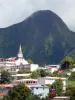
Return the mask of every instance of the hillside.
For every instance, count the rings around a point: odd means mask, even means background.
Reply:
[[[22,22],[11,26],[7,28],[1,29],[0,30],[0,57],[5,57],[16,56],[20,44],[22,45],[22,49],[24,54],[24,56],[26,59],[30,58],[36,63],[42,64],[46,63],[50,64],[51,63],[59,63],[64,56],[68,54],[73,55],[75,47],[75,33],[70,31],[61,18],[54,13],[48,10],[43,10],[45,11],[39,11],[34,13]],[[71,52],[72,50],[72,54]]]

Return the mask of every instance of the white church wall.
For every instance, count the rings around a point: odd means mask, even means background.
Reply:
[[[39,65],[37,64],[30,64],[30,70],[33,71],[37,70],[39,67]]]
[[[23,69],[27,69],[31,71],[37,70],[38,68],[38,64],[30,64],[24,59],[21,47],[21,44],[19,50],[19,51],[17,55],[17,57],[3,58],[1,58],[0,63],[0,69],[2,69],[12,72],[14,70],[16,72],[19,70]]]

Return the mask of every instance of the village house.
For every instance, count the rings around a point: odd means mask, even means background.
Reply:
[[[38,84],[40,84],[44,85],[48,84],[52,85],[55,80],[60,79],[62,80],[63,84],[63,90],[66,91],[66,84],[67,78],[55,77],[45,77],[41,78],[38,78]]]
[[[32,94],[40,96],[40,98],[46,98],[44,97],[48,96],[49,92],[49,87],[48,87],[44,85],[41,85],[37,84],[39,85],[30,86],[31,92]]]

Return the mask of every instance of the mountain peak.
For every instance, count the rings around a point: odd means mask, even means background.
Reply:
[[[61,18],[51,11],[47,10],[41,10],[34,13],[25,20],[22,22],[17,24],[4,29],[0,29],[0,57],[4,57],[15,56],[17,53],[18,47],[20,43],[21,43],[23,51],[24,57],[28,59],[29,58],[30,58],[36,63],[42,64],[47,63],[47,64],[54,63],[59,63],[63,57],[69,53],[70,54],[73,54],[75,46],[74,41],[75,43],[75,34],[69,30],[65,23],[63,22]],[[71,52],[72,49],[72,53]]]

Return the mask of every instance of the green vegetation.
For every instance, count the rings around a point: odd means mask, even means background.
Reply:
[[[16,73],[20,74],[31,73],[31,71],[29,70],[21,70]]]
[[[27,99],[30,95],[30,89],[23,84],[18,84],[20,85],[14,86],[10,91],[9,89],[8,95],[4,96],[3,99],[4,100],[26,100],[26,97]]]
[[[57,77],[58,75],[58,71],[53,71],[55,72],[51,73],[51,77]]]
[[[20,43],[21,43],[24,56],[30,64],[35,63],[42,65],[53,63],[57,63],[61,62],[61,63],[61,69],[68,70],[74,67],[75,67],[74,60],[72,59],[75,59],[75,33],[69,30],[65,24],[62,20],[62,19],[52,12],[48,10],[44,11],[40,11],[36,12],[21,23],[14,25],[4,29],[0,29],[0,57],[5,57],[16,56],[16,54],[18,51],[18,50]],[[30,91],[26,86],[22,85],[19,85],[14,87],[7,93],[9,94],[2,99],[5,100],[26,100],[39,100],[39,97],[35,95],[33,96],[30,95]],[[51,76],[56,77],[67,77],[66,73],[58,73],[57,71],[53,73],[52,74],[46,71],[42,70],[38,70],[31,73],[31,78],[35,78],[35,79],[39,77],[44,77],[48,75]],[[72,98],[70,99],[73,100],[75,99],[75,86],[74,88],[75,82],[75,73],[74,71],[68,79],[67,83],[67,87],[68,86],[66,95],[68,95]],[[12,79],[12,78],[9,72],[4,71],[2,72],[1,73],[1,83],[10,83]],[[55,91],[57,95],[62,95],[62,81],[60,80],[56,80],[53,84],[55,88]],[[30,73],[30,71],[28,70],[22,70],[17,72],[20,74],[26,73]],[[62,57],[63,59],[62,61],[61,61]],[[65,58],[63,58],[64,56]],[[66,54],[66,57],[65,56]],[[32,59],[29,59],[30,58]]]
[[[13,78],[12,77],[10,73],[6,71],[2,71],[1,74],[1,82],[0,83],[2,84],[6,84],[11,82]]]
[[[31,58],[32,59],[34,63],[42,64],[59,63],[64,56],[69,54],[71,57],[72,55],[74,59],[75,57],[75,33],[69,30],[65,24],[59,16],[58,16],[54,13],[48,10],[43,10],[45,11],[40,11],[36,12],[29,17],[27,19],[20,23],[9,27],[4,29],[0,29],[0,57],[12,57],[17,55],[15,54],[19,51],[18,50],[20,43],[21,43],[24,56],[27,59]],[[31,61],[28,62],[32,63]]]
[[[75,100],[75,86],[71,86],[73,85],[69,86],[68,87],[66,91],[66,95],[69,96],[70,96],[70,100]]]
[[[37,95],[32,95],[30,89],[26,86],[24,84],[20,84],[15,86],[10,90],[9,89],[8,95],[4,96],[2,100],[47,100],[49,98],[45,97],[47,98],[41,98]]]
[[[25,100],[40,100],[40,97],[36,95],[31,95]]]
[[[65,73],[67,72],[63,72],[61,73],[57,71],[54,71],[52,74],[51,72],[49,76],[54,77],[67,77],[69,76]]]
[[[66,56],[61,62],[61,69],[69,69],[70,68],[71,69],[74,63],[74,61],[72,57]]]
[[[31,74],[31,78],[35,78],[35,79],[39,77],[44,77],[49,75],[49,71],[48,73],[47,71],[42,69],[38,69],[38,70],[32,72]]]
[[[44,84],[50,88],[51,85],[49,84]]]
[[[62,72],[64,73],[59,73],[58,72],[57,77],[66,77],[67,79],[68,75],[67,76],[66,72]]]
[[[62,94],[63,88],[63,84],[61,79],[57,79],[53,84],[52,86],[55,87],[55,93],[59,96],[63,95]]]
[[[39,75],[37,71],[33,71],[31,74],[31,78],[35,79],[39,77]]]
[[[69,80],[74,81],[75,81],[75,72],[72,72],[69,78]]]
[[[40,77],[44,77],[48,75],[48,74],[45,70],[41,69],[39,70],[40,74]]]
[[[33,60],[31,59],[27,59],[27,62],[30,64],[34,64]]]
[[[75,86],[75,81],[68,80],[67,82],[67,86]]]

